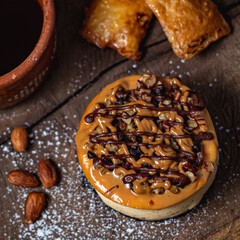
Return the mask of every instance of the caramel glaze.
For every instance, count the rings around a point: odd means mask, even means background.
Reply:
[[[207,182],[212,170],[209,165],[214,166],[217,152],[217,138],[209,115],[201,98],[187,87],[178,79],[169,79],[146,75],[142,76],[137,75],[123,78],[105,87],[92,101],[86,110],[80,123],[76,138],[79,161],[86,176],[95,189],[108,198],[120,204],[134,208],[149,209],[160,209],[168,207],[186,199],[197,191]],[[148,83],[150,78],[154,84]]]

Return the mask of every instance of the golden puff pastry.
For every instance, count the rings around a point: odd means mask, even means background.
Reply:
[[[199,53],[209,45],[209,44],[230,33],[230,27],[219,12],[216,5],[209,0],[173,0],[169,1],[161,0],[145,0],[146,2],[153,11],[160,22],[169,40],[176,55],[183,58],[188,59]]]
[[[86,16],[83,22],[83,27],[80,31],[81,35],[89,42],[94,44],[101,48],[110,47],[117,50],[124,57],[134,60],[139,59],[141,54],[139,48],[141,42],[145,35],[145,34],[153,15],[151,9],[147,5],[144,0],[93,0],[89,7],[86,10]]]

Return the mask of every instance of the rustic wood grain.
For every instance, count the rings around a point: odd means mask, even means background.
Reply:
[[[240,10],[239,1],[215,1],[224,6],[235,5],[226,12],[233,28],[233,33],[229,36],[212,45],[201,54],[185,62],[175,56],[169,43],[164,40],[164,35],[159,32],[163,38],[159,41],[154,35],[151,41],[145,42],[145,54],[143,59],[136,63],[124,59],[111,50],[102,51],[85,43],[75,32],[78,25],[77,20],[84,4],[75,0],[57,1],[58,25],[58,40],[59,44],[52,73],[45,84],[32,98],[17,106],[0,112],[0,136],[5,140],[12,127],[20,124],[29,125],[30,143],[28,150],[23,153],[15,152],[9,140],[0,145],[0,175],[1,179],[0,186],[1,191],[0,212],[0,239],[79,239],[239,239],[240,213],[240,163],[238,159],[240,152],[240,118],[239,114],[240,102],[240,68],[239,64],[240,56]],[[180,76],[185,84],[201,92],[214,122],[219,142],[220,164],[216,179],[214,183],[199,205],[193,210],[174,219],[164,221],[152,222],[140,221],[126,217],[104,205],[84,176],[79,166],[75,150],[74,137],[83,112],[90,101],[103,87],[121,77],[132,74],[139,74],[149,72],[159,75],[164,74],[169,77]],[[42,157],[53,160],[57,165],[61,179],[58,185],[50,190],[39,187],[33,190],[46,192],[48,196],[48,204],[42,218],[33,225],[29,226],[23,222],[23,209],[26,196],[32,190],[19,188],[11,185],[7,182],[7,173],[14,169],[25,169],[36,174],[38,162]],[[74,63],[81,64],[80,67]],[[156,33],[152,30],[151,34]]]

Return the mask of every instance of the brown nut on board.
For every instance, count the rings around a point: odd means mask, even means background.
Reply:
[[[38,171],[39,177],[44,187],[49,188],[55,186],[57,182],[57,174],[55,169],[51,163],[51,162],[45,159],[41,159],[38,166]]]
[[[8,175],[8,179],[9,183],[10,183],[17,186],[26,187],[37,187],[39,184],[39,182],[37,178],[32,174],[24,170],[12,170]]]
[[[45,204],[45,197],[44,193],[36,192],[31,192],[28,196],[25,203],[25,214],[24,218],[25,222],[29,223],[34,223],[40,216],[44,208]]]
[[[14,148],[16,150],[19,152],[23,152],[26,148],[28,143],[28,134],[25,128],[23,127],[18,127],[14,129],[11,134],[11,141]]]

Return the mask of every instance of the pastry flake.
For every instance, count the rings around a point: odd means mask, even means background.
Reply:
[[[111,48],[115,49],[123,56],[130,59],[135,60],[139,59],[141,54],[139,48],[141,42],[145,35],[147,29],[152,18],[152,12],[145,2],[144,0],[93,0],[90,5],[86,10],[86,16],[83,22],[83,27],[80,31],[80,33],[87,41],[96,45],[101,48],[111,47]]]
[[[211,0],[177,0],[172,1],[158,0],[145,0],[160,22],[169,40],[176,55],[182,58],[189,59],[203,50],[211,43],[230,33],[230,27],[219,12],[217,7]]]

